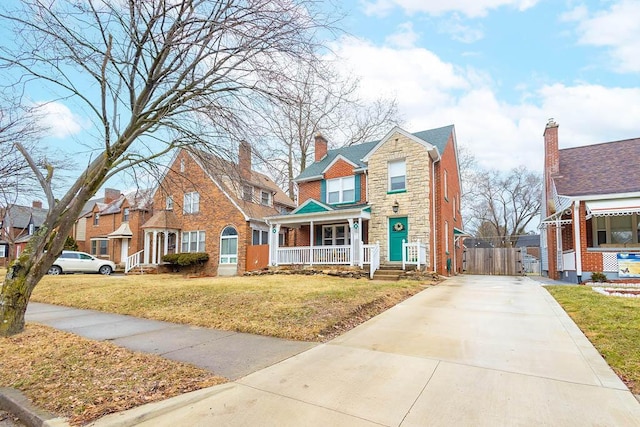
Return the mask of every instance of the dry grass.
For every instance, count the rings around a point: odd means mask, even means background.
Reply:
[[[0,386],[17,388],[23,392],[35,405],[59,416],[67,417],[73,425],[83,424],[112,412],[116,412],[202,388],[222,383],[226,380],[207,371],[185,364],[164,359],[158,356],[136,353],[105,342],[97,342],[43,326],[28,324],[24,333],[8,338],[0,338]]]
[[[287,276],[283,275],[221,278],[204,278],[190,279],[175,275],[115,276],[108,277],[93,275],[46,276],[33,292],[32,301],[49,303],[130,315],[158,320],[301,340],[321,341],[335,335],[335,331],[347,329],[424,289],[424,285],[414,281],[383,282],[322,276]]]
[[[632,298],[608,296],[597,293],[587,286],[548,286],[547,289],[562,306],[603,356],[607,362],[629,387],[634,394],[640,394],[640,298]]]

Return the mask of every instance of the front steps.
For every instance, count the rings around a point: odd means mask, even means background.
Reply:
[[[402,268],[402,263],[396,264],[381,264],[379,269],[374,272],[373,280],[397,281],[405,272]]]

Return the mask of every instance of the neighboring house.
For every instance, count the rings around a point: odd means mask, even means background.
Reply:
[[[91,210],[83,215],[78,222],[76,228],[76,236],[79,232],[85,238],[79,241],[79,248],[99,258],[108,259],[119,265],[124,266],[128,256],[142,250],[143,233],[141,227],[152,215],[151,190],[134,190],[122,195],[119,190],[105,189],[105,196],[102,202],[94,202]]]
[[[237,275],[249,270],[267,266],[268,257],[268,227],[264,220],[265,217],[287,212],[295,208],[295,203],[267,176],[252,170],[251,146],[243,141],[239,147],[238,164],[201,151],[178,150],[153,194],[154,214],[142,227],[144,234],[144,250],[141,263],[154,265],[161,264],[163,254],[178,252],[208,252],[209,259],[204,268],[204,273],[214,275]],[[283,245],[286,240],[283,233],[280,238]],[[255,254],[261,250],[263,254]]]
[[[637,163],[640,158],[640,138],[562,149],[558,149],[558,124],[551,119],[546,126],[544,134],[545,154],[544,176],[545,180],[542,229],[544,228],[541,238],[543,272],[553,279],[560,279],[576,283],[590,279],[591,272],[604,272],[609,278],[628,277],[640,277],[640,264],[630,265],[635,260],[640,261],[640,168]]]
[[[526,253],[536,259],[540,259],[540,234],[532,234],[530,235],[519,235],[516,241],[515,246],[516,247],[526,248]]]
[[[38,201],[34,201],[31,207],[13,204],[9,205],[4,208],[0,209],[0,265],[7,266],[9,262],[17,257],[25,248],[32,235],[38,230],[45,221],[48,210],[41,207],[42,203]]]
[[[396,126],[382,140],[331,150],[327,150],[327,141],[319,134],[315,140],[315,160],[297,178],[299,205],[292,213],[268,218],[272,237],[287,228],[296,228],[294,247],[283,248],[277,238],[270,239],[270,263],[274,265],[295,264],[305,265],[340,264],[356,266],[372,263],[413,263],[445,275],[448,261],[454,273],[461,271],[462,264],[460,238],[463,234],[460,207],[460,186],[455,131],[453,125],[411,134]]]

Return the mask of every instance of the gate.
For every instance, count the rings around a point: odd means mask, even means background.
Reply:
[[[523,260],[524,248],[465,248],[463,255],[463,272],[467,274],[490,275],[510,275],[512,276],[524,274],[523,265]]]

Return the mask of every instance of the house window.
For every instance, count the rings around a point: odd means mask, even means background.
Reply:
[[[205,252],[205,231],[192,231],[188,232],[182,232],[182,245],[181,252]]]
[[[355,202],[355,180],[354,176],[345,177],[327,180],[327,195],[326,199],[328,203],[333,204],[340,203]]]
[[[128,223],[130,214],[130,209],[128,208],[124,208],[123,211],[123,221]]]
[[[444,197],[448,202],[448,174],[447,170],[444,170],[444,177],[443,175],[444,181]]]
[[[174,201],[172,196],[167,196],[166,201],[166,210],[173,210],[174,205]]]
[[[183,206],[183,213],[190,214],[199,212],[199,192],[191,192],[184,195]]]
[[[405,159],[393,161],[388,163],[388,175],[389,179],[388,186],[389,191],[401,191],[406,190],[406,164]]]
[[[184,159],[181,159],[180,162],[180,171],[182,174],[185,170],[185,164]]]
[[[266,206],[270,206],[271,204],[271,193],[267,191],[261,191],[261,204]]]
[[[640,215],[635,214],[629,215],[622,215],[602,217],[602,216],[593,218],[593,222],[595,240],[594,245],[595,247],[605,244],[616,246],[624,246],[628,244],[633,244],[640,243]]]
[[[322,230],[322,244],[325,246],[338,246],[350,244],[350,236],[348,232],[348,225],[329,225],[327,226],[323,226]]]
[[[93,224],[94,226],[98,226],[99,224],[99,219],[100,215],[101,214],[97,213],[94,215],[94,219]]]
[[[268,244],[268,235],[269,235],[268,231],[253,229],[252,232],[252,244],[255,245],[264,245]]]
[[[221,236],[220,251],[220,264],[237,264],[237,257],[238,235],[236,229],[230,226],[224,229]]]
[[[286,244],[286,236],[284,232],[280,232],[278,236],[278,242],[279,246],[285,246]]]
[[[250,202],[253,200],[253,187],[249,185],[245,185],[244,187],[243,185],[243,200]]]
[[[28,227],[28,235],[33,235],[34,233],[35,227],[33,223],[30,223]]]
[[[91,241],[91,254],[93,255],[100,256],[104,256],[108,255],[108,240],[106,239],[94,239],[92,240]]]
[[[453,202],[453,216],[454,220],[456,219],[457,203],[457,197],[454,197]]]
[[[0,245],[0,258],[6,258],[6,254],[7,246],[5,245]]]

